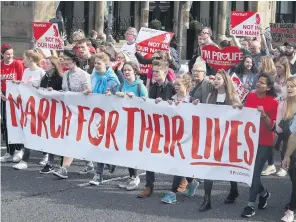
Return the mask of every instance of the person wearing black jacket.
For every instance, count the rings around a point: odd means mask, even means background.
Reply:
[[[153,60],[152,65],[153,75],[156,82],[150,87],[149,92],[149,98],[154,99],[155,99],[155,103],[158,103],[162,101],[166,101],[171,99],[176,93],[173,83],[169,82],[166,78],[166,77],[168,70],[168,66],[169,66],[167,61],[159,60]],[[152,194],[154,186],[155,177],[155,173],[154,172],[146,171],[146,189],[137,196],[140,198],[144,198],[148,197]]]
[[[46,73],[41,80],[40,87],[43,88],[47,88],[49,91],[54,90],[58,91],[62,90],[62,81],[63,79],[61,75],[62,71],[61,70],[61,66],[57,57],[52,56],[46,59]],[[47,174],[53,171],[54,154],[49,154],[48,156],[48,160],[46,164],[42,170],[41,169],[40,173],[45,174]]]

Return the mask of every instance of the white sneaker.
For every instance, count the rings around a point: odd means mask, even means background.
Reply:
[[[140,183],[140,178],[138,177],[132,177],[129,184],[127,185],[126,189],[130,191],[133,190],[137,189]]]
[[[130,183],[132,179],[130,176],[127,180],[127,181],[119,183],[119,187],[122,188],[127,188],[127,187]]]
[[[266,176],[276,173],[276,167],[274,165],[270,165],[269,167],[268,165],[264,171],[262,171],[261,175],[264,176]]]
[[[43,158],[39,163],[39,165],[45,166],[47,164],[48,160],[48,154],[46,154],[46,156],[45,154]]]
[[[285,213],[285,215],[281,220],[285,222],[293,222],[294,220],[294,212],[290,210],[287,210]]]
[[[95,174],[92,180],[88,182],[90,183],[89,184],[97,186],[99,186],[100,183],[102,183],[103,179],[101,175],[99,174]]]
[[[11,155],[8,153],[5,154],[5,155],[0,158],[0,161],[3,162],[12,162],[13,158],[12,155]]]
[[[280,168],[280,170],[275,174],[280,177],[285,177],[287,175],[287,171],[282,168]]]
[[[28,166],[27,162],[23,161],[20,161],[19,163],[13,166],[13,168],[20,170],[28,168]]]
[[[22,160],[24,153],[24,152],[22,149],[18,151],[18,149],[17,151],[16,149],[13,155],[13,162],[16,162],[14,163],[19,162]]]

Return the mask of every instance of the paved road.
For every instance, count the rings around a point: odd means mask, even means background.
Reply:
[[[55,221],[70,222],[92,221],[107,222],[162,222],[167,221],[171,222],[180,221],[218,222],[219,221],[229,222],[250,221],[264,221],[268,222],[279,221],[283,214],[284,210],[283,208],[287,201],[290,194],[291,185],[288,178],[280,178],[273,176],[266,177],[262,180],[272,194],[268,209],[256,212],[256,216],[249,220],[240,218],[240,213],[247,200],[248,192],[247,186],[240,184],[240,196],[238,202],[231,206],[223,204],[223,199],[228,195],[229,183],[225,182],[216,182],[214,186],[212,201],[213,210],[203,213],[198,212],[198,208],[202,201],[203,191],[203,185],[200,186],[196,195],[190,199],[180,194],[178,196],[178,203],[171,205],[164,204],[159,201],[164,192],[170,189],[172,180],[172,176],[159,174],[156,177],[155,191],[154,195],[147,199],[137,199],[136,196],[139,191],[127,191],[117,188],[119,177],[123,177],[127,175],[127,170],[123,168],[118,168],[113,175],[107,174],[105,179],[109,180],[114,179],[98,187],[91,187],[86,184],[92,177],[92,175],[79,176],[76,172],[84,165],[83,161],[75,161],[73,166],[70,170],[69,179],[65,180],[58,179],[52,175],[42,175],[38,172],[41,168],[38,163],[43,154],[33,151],[30,166],[27,170],[19,171],[15,170],[11,167],[13,163],[3,163],[1,169],[1,180],[2,184],[1,189],[1,216],[2,222],[15,222],[19,221],[28,222],[51,222]],[[145,176],[141,176],[142,184],[141,182],[140,190],[144,189],[144,184]],[[4,154],[3,148],[0,153]]]

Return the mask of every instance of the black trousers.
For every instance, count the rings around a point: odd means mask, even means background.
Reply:
[[[24,146],[21,144],[9,144],[8,137],[7,123],[6,108],[6,102],[1,99],[1,130],[4,141],[5,140],[7,152],[8,153],[12,155],[13,155],[14,151],[17,150],[22,150],[20,149]]]
[[[204,180],[204,187],[205,195],[207,196],[211,196],[212,186],[213,188],[213,182],[215,181],[211,180]],[[231,187],[231,191],[238,192],[237,183],[238,182],[234,182],[230,181]]]
[[[182,176],[174,176],[173,182],[171,190],[172,192],[177,193],[177,190],[179,186],[181,181],[183,178]],[[192,183],[193,179],[193,178],[186,177],[186,179],[188,183]]]
[[[291,157],[291,161],[290,166],[288,173],[289,171],[289,175],[292,183],[292,190],[289,204],[288,205],[289,210],[294,211],[295,214],[296,208],[296,159],[294,160],[293,161]]]

